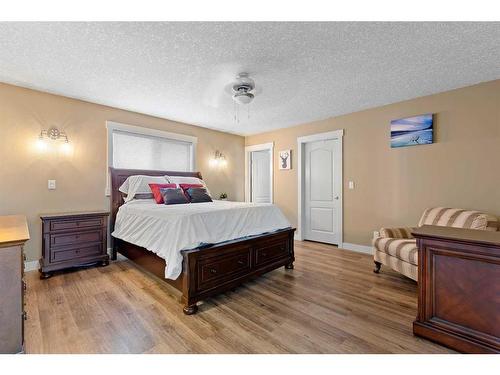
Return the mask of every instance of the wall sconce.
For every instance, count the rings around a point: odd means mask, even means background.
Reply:
[[[68,138],[65,132],[53,127],[46,130],[42,130],[39,135],[36,144],[39,151],[44,152],[49,149],[50,144],[48,143],[55,142],[61,142],[59,146],[60,151],[65,154],[71,154],[72,148]]]
[[[218,150],[216,150],[215,153],[214,158],[210,160],[210,166],[213,168],[222,168],[226,166],[227,165],[227,161],[224,155]]]

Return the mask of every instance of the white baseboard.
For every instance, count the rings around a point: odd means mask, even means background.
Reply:
[[[39,261],[25,261],[25,272],[27,272],[37,270],[39,269]]]
[[[352,251],[357,252],[368,254],[373,254],[373,248],[370,246],[348,243],[344,242],[339,248],[340,248]]]
[[[352,251],[372,255],[373,253],[373,248],[370,246],[348,243],[345,242],[338,245],[338,248]],[[298,241],[302,241],[304,240],[298,237],[297,231],[294,236],[294,240]]]

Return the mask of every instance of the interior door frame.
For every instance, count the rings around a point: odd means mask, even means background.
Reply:
[[[305,203],[304,197],[305,191],[305,161],[304,154],[305,144],[311,142],[329,140],[339,140],[339,163],[340,167],[338,173],[340,173],[340,178],[341,184],[339,194],[339,208],[337,218],[339,225],[339,248],[343,247],[343,138],[344,132],[343,128],[338,130],[299,137],[297,139],[297,147],[298,151],[297,155],[298,177],[298,184],[297,188],[298,194],[298,213],[297,217],[298,223],[295,239],[303,241],[303,227],[305,223],[305,211],[304,207]]]
[[[274,183],[273,185],[274,175],[273,171],[274,157],[274,142],[268,142],[270,143],[259,144],[245,147],[245,202],[251,202],[251,191],[250,166],[251,160],[250,153],[256,151],[260,151],[269,150],[270,154],[270,199],[272,204],[274,202],[273,195]]]

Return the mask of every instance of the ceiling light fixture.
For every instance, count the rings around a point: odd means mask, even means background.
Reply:
[[[250,104],[253,100],[255,96],[252,92],[255,88],[255,82],[249,77],[248,73],[241,73],[237,75],[236,80],[233,84],[232,88],[234,92],[232,97],[235,104],[235,117],[234,115],[235,122],[239,123],[239,110],[236,105],[246,105]],[[250,111],[248,107],[247,108],[248,119],[250,116]]]
[[[255,84],[253,80],[249,78],[248,73],[241,73],[236,77],[236,81],[233,85],[233,90],[234,92],[233,99],[236,103],[245,105],[250,103],[254,98],[254,94],[250,92],[255,89]]]

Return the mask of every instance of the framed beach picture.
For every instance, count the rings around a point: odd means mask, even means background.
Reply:
[[[433,144],[433,114],[425,114],[391,121],[391,148],[428,144]]]
[[[291,169],[291,150],[284,150],[279,152],[279,159],[280,157],[279,164],[279,169],[282,170],[287,170]]]

